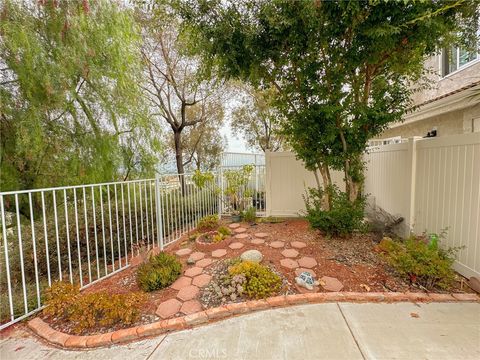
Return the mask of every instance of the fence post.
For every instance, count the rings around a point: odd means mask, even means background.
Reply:
[[[222,160],[219,171],[217,171],[218,181],[218,187],[219,191],[218,196],[218,215],[219,219],[221,219],[222,213],[222,206],[223,186],[223,162]]]
[[[162,213],[163,213],[161,205],[161,200],[159,175],[157,174],[156,173],[155,180],[155,184],[156,206],[156,214],[157,238],[157,242],[160,248],[160,250],[164,250],[163,231],[163,220]]]
[[[265,155],[265,208],[265,216],[267,217],[271,216],[271,167],[271,152],[266,150]]]
[[[414,225],[415,219],[415,212],[416,190],[416,172],[417,168],[416,164],[417,160],[416,143],[418,139],[421,139],[421,137],[412,137],[408,139],[408,152],[410,169],[409,170],[409,180],[407,192],[409,195],[407,212],[405,221],[406,221],[405,237],[409,237],[413,232]]]

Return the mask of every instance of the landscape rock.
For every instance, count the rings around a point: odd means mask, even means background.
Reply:
[[[253,250],[248,250],[242,253],[240,257],[243,261],[249,261],[259,263],[262,261],[263,257],[262,253],[260,251],[252,249]]]

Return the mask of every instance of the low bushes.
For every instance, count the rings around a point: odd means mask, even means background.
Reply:
[[[306,218],[312,227],[320,230],[330,236],[344,236],[359,230],[362,231],[366,229],[363,221],[365,203],[364,199],[360,198],[352,204],[348,199],[347,194],[339,190],[335,185],[326,190],[310,188],[304,198],[306,206]],[[322,205],[322,198],[325,191],[329,191],[331,199],[331,209],[326,211]]]
[[[172,255],[163,252],[151,257],[147,263],[140,265],[137,271],[137,283],[142,290],[149,292],[167,287],[173,283],[181,274],[182,266],[180,262]]]
[[[214,214],[215,215],[209,215],[204,217],[200,219],[197,226],[197,230],[201,232],[211,231],[216,229],[220,226],[218,215]]]
[[[244,261],[229,267],[229,274],[234,278],[240,275],[246,278],[242,284],[243,290],[248,297],[258,299],[268,297],[276,293],[280,290],[282,283],[281,278],[266,266],[256,263],[248,261]]]
[[[447,250],[443,250],[438,247],[437,237],[435,236],[428,240],[416,237],[412,237],[403,242],[394,241],[388,238],[384,238],[378,246],[383,253],[386,260],[399,274],[406,277],[413,283],[430,290],[438,288],[447,290],[456,276],[451,267],[454,261],[454,256],[458,248],[452,248]]]
[[[86,330],[101,326],[111,326],[119,323],[127,325],[134,323],[139,318],[139,308],[146,300],[146,295],[138,292],[134,293],[120,294],[111,294],[104,292],[80,294],[79,287],[65,282],[55,282],[46,292],[45,298],[47,307],[43,311],[48,315],[68,321],[72,323],[74,332],[79,334]]]

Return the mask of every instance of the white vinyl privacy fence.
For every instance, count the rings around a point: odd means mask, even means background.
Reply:
[[[398,214],[405,218],[405,236],[412,232],[416,233],[431,232],[440,233],[446,230],[441,246],[448,247],[461,247],[454,268],[466,277],[480,276],[480,132],[436,138],[416,138],[391,141],[377,141],[368,151],[365,157],[367,163],[365,185],[365,191],[376,204],[392,214]],[[304,209],[303,196],[306,188],[315,186],[315,179],[312,173],[306,170],[293,153],[266,153],[266,216],[299,216]],[[333,172],[332,176],[335,183],[343,187],[343,175],[338,172]]]

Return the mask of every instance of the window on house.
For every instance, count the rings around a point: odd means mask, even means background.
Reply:
[[[473,51],[469,51],[465,49],[460,47],[452,46],[453,47],[443,49],[442,54],[442,76],[445,76],[459,69],[469,63],[479,58],[479,54]]]

